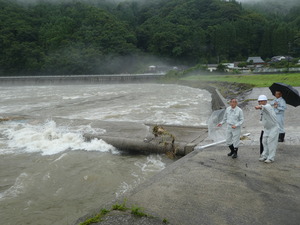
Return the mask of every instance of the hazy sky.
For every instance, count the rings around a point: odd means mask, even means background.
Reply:
[[[265,2],[263,3],[269,2],[273,2],[288,3],[293,3],[299,5],[300,5],[300,0],[238,0],[236,1],[243,2],[251,3],[258,2]]]
[[[294,6],[300,6],[300,0],[235,0],[237,1],[245,4],[246,3],[255,3],[259,2],[264,3],[264,5],[271,3],[277,2],[280,3],[275,5],[283,6],[281,7],[284,9],[288,9]],[[75,1],[73,0],[15,0],[22,3],[29,3],[46,2],[62,2]],[[107,2],[118,3],[124,1],[132,1],[130,0],[76,0],[78,1],[94,3],[101,2]],[[150,2],[153,0],[131,0],[134,1],[145,1]]]

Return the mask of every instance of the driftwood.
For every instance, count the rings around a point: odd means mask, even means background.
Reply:
[[[166,155],[171,158],[174,158],[176,154],[176,150],[177,150],[174,143],[175,141],[175,136],[169,132],[164,128],[161,126],[156,125],[155,127],[154,125],[152,132],[155,137],[156,138],[161,137],[160,145],[161,144],[163,144],[164,147],[169,150],[166,151]]]

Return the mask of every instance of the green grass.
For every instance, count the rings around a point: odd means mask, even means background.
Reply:
[[[112,206],[111,210],[103,209],[98,214],[91,218],[89,218],[85,221],[79,224],[82,225],[90,225],[94,223],[98,223],[101,222],[101,221],[105,215],[109,214],[111,211],[115,210],[125,212],[129,210],[130,210],[126,205],[126,200],[125,198],[123,204],[116,204]],[[154,217],[145,213],[141,208],[136,206],[131,206],[131,214],[137,217],[145,217],[154,218]],[[168,223],[167,219],[163,219],[163,223]]]
[[[123,203],[124,204],[116,204],[112,206],[112,210],[126,211],[128,208],[126,206],[126,198]]]
[[[126,211],[128,208],[123,205],[119,205],[117,204],[113,206],[112,209],[113,210]]]
[[[288,84],[292,86],[300,86],[300,73],[286,73],[284,74],[262,74],[240,75],[242,74],[236,75],[213,75],[215,74],[207,75],[194,75],[185,77],[180,79],[181,80],[192,81],[204,81],[202,82],[208,81],[215,82],[213,81],[224,82],[232,82],[248,84],[253,85],[256,87],[267,87],[271,86],[274,82],[279,82]]]
[[[100,213],[93,217],[88,219],[82,223],[79,224],[82,225],[89,225],[93,223],[97,223],[101,221],[102,217],[106,215],[106,214],[110,212],[109,210],[103,209],[100,212]]]
[[[136,206],[132,206],[131,210],[131,214],[132,214],[139,217],[148,217],[148,215],[147,214],[143,212],[141,208]]]

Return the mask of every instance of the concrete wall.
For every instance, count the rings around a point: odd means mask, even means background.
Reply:
[[[204,88],[211,93],[212,97],[212,103],[211,101],[212,106],[212,110],[217,110],[225,108],[228,106],[226,99],[223,97],[217,89],[210,86],[208,86]]]

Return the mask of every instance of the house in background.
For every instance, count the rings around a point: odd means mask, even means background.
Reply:
[[[271,58],[271,62],[279,62],[283,60],[285,60],[291,62],[293,59],[293,57],[289,56],[275,56]]]
[[[150,65],[148,68],[148,72],[156,72],[157,68],[158,67],[154,65]]]
[[[236,69],[240,69],[234,64],[236,63],[220,63],[226,67],[225,71],[226,70],[228,72],[233,70]],[[204,65],[202,66],[206,66],[208,71],[211,72],[216,71],[218,67],[219,64],[206,64],[208,65]]]
[[[222,63],[223,65],[227,67],[227,68],[233,70],[231,69],[235,69],[235,64],[233,63]]]
[[[207,66],[207,70],[211,72],[218,70],[217,69],[218,64],[206,64],[208,65],[204,65],[202,66]]]
[[[265,65],[265,61],[264,60],[263,61],[261,57],[257,56],[255,57],[249,57],[248,56],[247,63],[251,63],[251,64],[255,66],[253,67],[263,67],[261,66]]]

